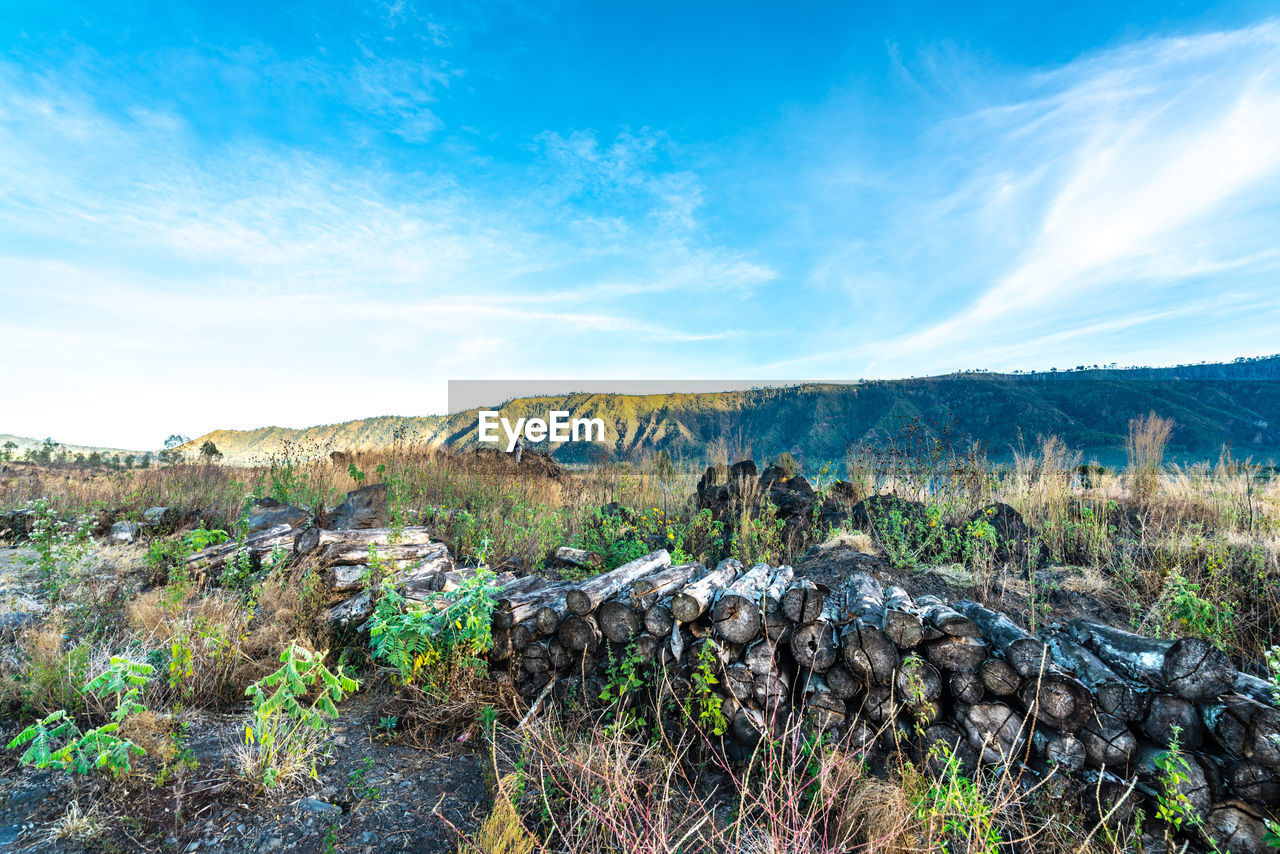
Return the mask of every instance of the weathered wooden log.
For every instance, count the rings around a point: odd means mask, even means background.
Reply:
[[[670,608],[673,617],[681,623],[690,623],[707,612],[718,593],[735,580],[742,571],[741,563],[733,559],[726,559],[719,564],[717,568],[696,581],[686,585],[680,592],[672,597]]]
[[[753,699],[756,706],[764,710],[770,720],[775,719],[781,711],[785,714],[784,707],[790,707],[791,674],[781,668],[767,673],[754,676]]]
[[[1225,654],[1206,641],[1196,638],[1169,640],[1145,637],[1093,621],[1075,620],[1070,627],[1073,638],[1090,649],[1110,667],[1125,677],[1196,702],[1212,700],[1231,690],[1238,673]]]
[[[894,676],[894,684],[900,698],[910,707],[917,708],[937,701],[943,694],[943,680],[937,669],[930,663],[919,656],[911,655],[905,658]]]
[[[777,645],[769,640],[763,638],[748,645],[743,655],[742,662],[756,675],[763,675],[776,669],[777,665],[775,654]]]
[[[761,711],[739,707],[729,724],[729,734],[738,744],[749,747],[755,746],[767,730],[765,716]]]
[[[816,583],[805,577],[793,581],[783,595],[781,602],[783,612],[790,621],[797,624],[811,622],[817,619],[822,612],[824,604],[824,594]]]
[[[876,724],[884,724],[893,720],[903,708],[903,706],[892,685],[870,685],[866,690],[860,713],[869,721]]]
[[[602,603],[595,611],[594,616],[604,637],[614,644],[624,645],[640,634],[642,627],[641,613],[620,598],[615,598]]]
[[[1181,748],[1188,750],[1197,750],[1204,741],[1204,729],[1199,710],[1192,701],[1160,692],[1153,692],[1150,697],[1148,712],[1141,724],[1142,732],[1153,742],[1162,748],[1169,748],[1176,736]]]
[[[361,546],[357,544],[333,543],[321,546],[311,553],[316,560],[327,565],[356,564],[371,563],[375,556],[379,562],[414,561],[431,557],[445,545],[439,543],[399,543]]]
[[[557,633],[560,625],[568,614],[567,597],[568,588],[564,586],[557,586],[555,596],[539,604],[534,617],[536,632],[540,635],[549,636]]]
[[[952,637],[982,637],[982,631],[974,622],[935,596],[925,595],[916,598],[915,602],[924,624]]]
[[[1235,762],[1228,766],[1225,776],[1226,786],[1235,796],[1249,803],[1264,806],[1280,806],[1280,773],[1251,762]]]
[[[926,657],[941,669],[949,671],[976,671],[988,656],[987,644],[981,637],[944,635],[941,639],[925,641],[924,646]]]
[[[725,689],[741,704],[752,704],[751,707],[758,708],[754,703],[755,676],[747,665],[735,662],[728,665],[723,669],[723,680]]]
[[[949,689],[952,696],[958,701],[967,705],[971,705],[982,700],[985,694],[985,685],[983,680],[976,671],[953,671],[949,678]]]
[[[957,721],[982,761],[988,764],[1011,764],[1020,763],[1027,757],[1027,729],[1022,714],[1005,704],[997,702],[983,702],[967,706],[957,706],[956,713]]]
[[[1105,712],[1095,711],[1094,715],[1082,726],[1076,734],[1085,747],[1087,761],[1095,767],[1107,768],[1122,774],[1126,774],[1130,757],[1137,747],[1137,739],[1123,721]]]
[[[1094,713],[1096,706],[1094,699],[1086,687],[1073,676],[1053,667],[1042,674],[1025,679],[1017,695],[1023,705],[1034,712],[1036,719],[1041,723],[1066,733],[1073,733],[1082,727]]]
[[[782,606],[782,600],[794,577],[794,571],[792,567],[784,565],[774,571],[764,592],[763,605],[764,626],[763,633],[765,637],[776,643],[788,643],[794,623],[786,616]]]
[[[891,586],[885,590],[883,628],[886,635],[895,645],[904,650],[912,649],[920,644],[924,636],[924,626],[923,621],[910,595],[900,586]]]
[[[492,633],[493,644],[489,652],[489,660],[494,661],[503,661],[509,659],[529,646],[532,641],[532,635],[527,626],[517,625],[508,630],[497,630]]]
[[[566,617],[560,625],[557,636],[564,647],[572,652],[594,652],[601,643],[603,636],[594,617],[590,615],[581,615],[573,614]]]
[[[979,666],[978,673],[985,690],[994,696],[999,697],[1011,696],[1017,693],[1022,684],[1022,679],[1010,664],[1002,659],[988,658]]]
[[[706,575],[708,569],[700,563],[694,562],[670,567],[666,569],[638,579],[631,583],[631,605],[642,611],[650,608],[659,601],[667,599],[677,593],[690,583],[699,579]]]
[[[883,591],[874,579],[863,573],[855,573],[850,576],[837,597],[840,609],[837,621],[845,623],[840,634],[843,661],[852,673],[871,684],[886,685],[892,682],[900,661],[898,649],[884,633],[885,605]]]
[[[521,652],[521,666],[524,671],[533,675],[538,675],[552,672],[554,668],[550,653],[545,642],[535,642],[530,644]]]
[[[729,584],[717,598],[713,608],[712,619],[717,635],[735,643],[747,643],[759,636],[763,627],[763,612],[762,607],[765,589],[768,584],[773,569],[761,562]]]
[[[369,546],[375,546],[381,549],[392,544],[393,538],[398,544],[415,545],[424,545],[431,542],[430,530],[424,526],[411,526],[397,530],[390,528],[327,530],[316,527],[308,527],[296,532],[293,541],[293,553],[299,556],[307,555],[326,547],[336,547],[339,552],[350,550],[363,551],[366,560]]]
[[[1051,766],[1056,766],[1069,773],[1079,771],[1085,765],[1087,754],[1084,745],[1077,737],[1069,733],[1062,733],[1044,726],[1037,726],[1032,733],[1033,745],[1040,756]]]
[[[1018,626],[1004,614],[987,608],[975,602],[965,600],[955,604],[955,610],[973,621],[981,630],[990,650],[1010,664],[1019,675],[1025,678],[1035,677],[1043,669],[1052,665],[1045,643]]]
[[[1241,695],[1233,694],[1222,698],[1216,703],[1201,705],[1201,716],[1207,730],[1226,755],[1238,761],[1249,761],[1280,773],[1280,710],[1261,704]]]
[[[249,536],[245,539],[244,543],[236,542],[225,543],[208,547],[189,556],[186,560],[186,564],[209,570],[219,569],[229,560],[243,550],[247,550],[252,559],[258,560],[278,548],[287,551],[291,546],[294,531],[288,524],[281,524]]]
[[[566,600],[570,613],[580,616],[589,614],[605,601],[628,589],[633,582],[647,575],[670,567],[670,554],[664,549],[660,549],[577,585],[566,592]]]
[[[819,676],[814,676],[807,684],[803,700],[803,710],[806,723],[817,732],[826,732],[843,726],[846,720],[847,712],[845,701],[829,690],[824,680]]]
[[[1124,721],[1139,721],[1146,715],[1147,703],[1147,691],[1123,679],[1085,647],[1063,634],[1055,634],[1046,641],[1055,664],[1072,673],[1091,690],[1102,710]]]
[[[657,637],[666,637],[670,635],[675,621],[671,611],[671,599],[668,598],[651,606],[643,615],[643,623],[646,631]]]
[[[837,638],[833,610],[828,607],[818,619],[797,626],[791,634],[790,647],[796,662],[802,667],[821,673],[827,671],[836,660],[840,650]]]
[[[856,718],[850,722],[844,737],[844,743],[856,754],[866,755],[877,751],[878,733],[867,721]]]
[[[846,701],[858,695],[862,687],[862,683],[846,668],[839,663],[833,665],[822,674],[829,691],[834,695]]]
[[[1271,682],[1242,672],[1237,674],[1232,688],[1233,692],[1239,694],[1265,706],[1280,708],[1280,690]]]
[[[504,588],[496,599],[493,623],[495,627],[506,628],[535,618],[540,608],[564,599],[569,587],[563,584],[550,585],[540,578],[535,582],[529,582],[522,578],[517,583]],[[524,578],[538,578],[535,576],[527,576]]]
[[[597,553],[567,546],[562,546],[552,551],[551,557],[554,562],[562,566],[572,566],[597,572],[603,567],[603,557]]]
[[[1204,824],[1203,832],[1215,845],[1217,850],[1229,854],[1265,854],[1270,849],[1266,841],[1267,828],[1262,819],[1242,804],[1234,803],[1215,805]]]

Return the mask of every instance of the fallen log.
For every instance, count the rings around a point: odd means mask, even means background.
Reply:
[[[631,583],[631,605],[642,611],[650,608],[660,600],[666,599],[683,589],[688,584],[706,575],[707,571],[706,567],[699,563],[690,563],[671,567],[653,574],[636,580]]]
[[[1051,766],[1056,766],[1067,772],[1076,772],[1083,768],[1087,755],[1084,745],[1077,737],[1069,733],[1063,733],[1041,726],[1035,728],[1032,734],[1033,745],[1039,755]]]
[[[597,572],[603,567],[603,559],[601,555],[590,551],[566,546],[562,546],[554,550],[551,554],[552,560],[560,566],[573,566]]]
[[[1234,760],[1252,762],[1280,773],[1280,710],[1262,704],[1243,696],[1232,694],[1221,698],[1218,702],[1201,705],[1202,721],[1215,742]]]
[[[1237,674],[1232,687],[1233,692],[1244,696],[1263,705],[1280,708],[1280,689],[1271,682],[1242,672]]]
[[[1063,634],[1055,634],[1046,641],[1055,664],[1072,673],[1091,690],[1102,710],[1124,721],[1137,721],[1145,717],[1147,706],[1147,691],[1131,684],[1123,679],[1085,647]]]
[[[768,565],[761,563],[737,578],[720,593],[713,607],[712,620],[717,635],[735,643],[747,643],[759,636],[763,627],[762,602],[772,571]]]
[[[1280,774],[1255,763],[1247,762],[1236,762],[1229,766],[1225,775],[1225,781],[1228,789],[1237,797],[1249,803],[1262,806],[1280,806]]]
[[[956,603],[955,609],[979,627],[989,649],[1002,658],[1023,678],[1033,678],[1051,663],[1045,643],[1018,626],[1004,614],[986,608],[978,603],[966,600]]]
[[[843,661],[854,675],[876,685],[886,685],[892,682],[900,662],[897,648],[883,631],[885,612],[884,596],[878,583],[865,573],[855,573],[849,577],[838,598],[841,604],[839,621],[846,622],[840,634]]]
[[[822,675],[829,691],[834,695],[845,700],[853,699],[859,693],[862,687],[861,681],[855,678],[849,670],[840,664],[833,664]]]
[[[892,586],[884,591],[884,606],[883,629],[887,637],[899,648],[905,650],[915,648],[924,638],[924,623],[910,595],[902,587]]]
[[[932,778],[937,779],[948,773],[952,765],[952,758],[957,763],[962,774],[971,778],[976,772],[978,765],[978,753],[960,730],[952,724],[943,722],[934,724],[924,729],[914,747],[915,760],[920,763],[924,772]]]
[[[621,566],[611,571],[586,581],[567,591],[567,604],[571,613],[578,616],[584,616],[591,613],[602,603],[629,588],[632,583],[642,577],[670,566],[670,554],[664,549],[660,549]]]
[[[818,585],[809,579],[801,578],[793,581],[784,594],[781,601],[783,612],[790,621],[797,624],[811,622],[817,619],[822,612],[824,604],[824,595]]]
[[[1145,637],[1092,621],[1079,620],[1071,622],[1070,631],[1075,640],[1090,649],[1109,666],[1120,674],[1141,683],[1196,702],[1210,700],[1230,691],[1237,677],[1237,671],[1225,654],[1206,641],[1196,638],[1169,640]]]
[[[1215,800],[1215,793],[1220,789],[1215,772],[1208,768],[1196,754],[1184,753],[1173,774],[1161,767],[1162,759],[1168,755],[1168,750],[1154,745],[1140,745],[1130,759],[1130,771],[1138,776],[1143,794],[1153,799],[1170,796],[1170,787],[1173,793],[1186,799],[1183,808],[1190,811],[1188,818],[1197,823],[1207,818]]]
[[[1022,715],[1006,704],[997,702],[984,702],[966,706],[957,706],[956,713],[957,721],[982,761],[988,764],[1002,765],[1019,763],[1026,757],[1027,741],[1027,730]]]
[[[1204,833],[1215,845],[1217,850],[1229,854],[1264,854],[1270,849],[1266,841],[1267,828],[1262,819],[1241,804],[1229,803],[1214,806],[1204,824]]]
[[[333,546],[341,549],[353,549],[364,552],[367,559],[368,546],[384,547],[391,545],[393,538],[398,544],[415,545],[424,545],[431,542],[430,530],[424,526],[413,526],[400,529],[382,528],[327,530],[316,527],[307,527],[297,532],[293,539],[293,553],[298,556],[310,554],[322,548]]]
[[[655,604],[645,611],[643,617],[643,623],[646,631],[657,637],[665,637],[670,635],[675,622],[671,609],[671,599],[667,599]]]
[[[582,652],[593,653],[599,645],[603,636],[594,617],[590,615],[580,615],[574,614],[566,617],[559,627],[557,636],[564,647],[571,652]]]
[[[924,624],[950,637],[982,637],[982,631],[974,622],[935,596],[925,595],[914,600]]]
[[[832,609],[828,606],[818,619],[799,625],[793,630],[790,641],[790,647],[795,661],[802,667],[821,673],[827,671],[835,662],[840,651]]]
[[[1017,693],[1022,684],[1022,679],[1010,664],[1002,659],[988,658],[979,666],[978,675],[986,691],[997,697],[1011,696]]]
[[[945,635],[937,640],[926,640],[924,644],[925,654],[928,659],[943,670],[952,671],[976,671],[988,656],[987,646],[981,637]]]
[[[733,559],[725,559],[713,570],[698,580],[686,585],[680,592],[672,597],[670,607],[673,617],[681,623],[689,623],[695,620],[708,610],[717,594],[739,576],[742,570],[742,564]]]
[[[983,680],[977,672],[960,670],[951,673],[949,679],[949,688],[951,695],[958,701],[969,706],[982,700],[985,694],[985,685]]]
[[[1077,731],[1077,736],[1085,748],[1087,761],[1095,767],[1112,769],[1122,774],[1127,773],[1129,759],[1137,747],[1137,740],[1124,722],[1105,712],[1098,711]]]
[[[540,603],[535,613],[534,619],[537,633],[541,635],[553,635],[557,633],[560,625],[568,614],[567,599],[567,586],[557,586],[555,596]]]
[[[782,600],[794,577],[794,570],[789,566],[781,566],[773,573],[765,590],[763,600],[764,636],[776,643],[785,643],[789,638],[793,624],[783,611]]]
[[[237,541],[211,546],[189,556],[186,560],[187,565],[197,565],[206,570],[220,569],[229,560],[243,550],[247,550],[251,558],[257,560],[278,548],[286,551],[291,545],[293,528],[286,524],[281,524],[247,537],[243,543]]]
[[[311,553],[318,561],[326,565],[361,564],[372,563],[375,558],[382,563],[423,560],[432,556],[445,546],[441,543],[401,543],[364,546],[336,543],[322,546]]]
[[[539,609],[564,597],[568,589],[568,585],[550,585],[535,576],[525,577],[538,579],[534,582],[528,582],[524,579],[519,579],[516,585],[512,585],[502,591],[497,598],[492,621],[495,627],[504,628],[536,618]]]
[[[595,618],[604,637],[615,644],[626,644],[641,633],[642,622],[640,613],[622,598],[614,598],[603,603],[595,610]]]
[[[1141,724],[1141,728],[1146,737],[1162,748],[1170,747],[1176,737],[1182,749],[1197,750],[1203,742],[1204,728],[1198,707],[1188,700],[1159,692],[1151,694],[1148,712]]]
[[[943,681],[937,669],[930,663],[921,657],[912,655],[907,657],[895,674],[894,681],[898,694],[907,705],[913,708],[921,707],[939,700],[943,691]]]

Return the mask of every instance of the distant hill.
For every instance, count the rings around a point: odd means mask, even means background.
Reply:
[[[64,452],[73,457],[78,454],[89,455],[96,452],[104,456],[120,455],[122,458],[129,455],[140,456],[147,452],[137,450],[65,444],[59,444],[59,451]],[[14,458],[22,458],[29,449],[40,450],[43,446],[45,440],[0,433],[0,446],[11,441],[18,445],[14,453]]]
[[[701,460],[710,444],[722,439],[733,450],[749,450],[758,460],[787,450],[808,466],[841,459],[851,442],[882,442],[913,418],[934,424],[955,422],[954,434],[961,442],[979,441],[994,458],[1006,458],[1019,446],[1032,447],[1040,435],[1056,434],[1090,458],[1110,464],[1122,460],[1129,419],[1154,411],[1177,423],[1170,445],[1171,457],[1182,460],[1213,459],[1229,443],[1237,457],[1280,457],[1280,356],[1254,360],[1163,368],[1086,369],[1019,374],[973,373],[850,384],[814,384],[710,393],[633,395],[580,393],[515,399],[500,407],[506,418],[545,416],[550,409],[568,410],[572,416],[605,420],[607,453],[623,458],[647,450],[663,450],[687,459]],[[269,427],[246,431],[216,431],[192,440],[183,449],[192,453],[206,440],[214,441],[228,462],[260,461],[289,447],[301,455],[384,448],[398,442],[464,449],[477,445],[477,409],[441,416],[385,416],[301,429]],[[548,446],[559,460],[571,463],[591,460],[601,450],[581,443]]]

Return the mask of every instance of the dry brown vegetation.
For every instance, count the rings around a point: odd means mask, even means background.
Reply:
[[[474,674],[436,693],[390,685],[387,712],[406,722],[410,740],[429,747],[441,732],[470,728],[485,706],[504,711],[490,754],[497,804],[479,830],[461,842],[464,851],[688,851],[994,851],[991,833],[1022,851],[1133,850],[1134,840],[997,773],[963,786],[954,776],[925,775],[907,760],[873,773],[846,746],[807,746],[795,731],[741,763],[724,762],[696,726],[626,728],[588,709],[542,714],[521,728],[519,703]],[[857,496],[893,490],[936,505],[947,522],[959,524],[992,499],[1010,504],[1036,529],[1067,590],[1105,600],[1148,634],[1205,636],[1227,649],[1241,668],[1264,675],[1263,650],[1280,642],[1280,481],[1258,465],[1224,456],[1215,464],[1167,468],[1160,459],[1169,426],[1153,416],[1133,424],[1128,471],[1083,470],[1079,455],[1051,436],[1003,467],[968,452],[921,469],[906,458],[851,454],[846,474]],[[106,519],[137,519],[150,506],[172,506],[183,511],[182,531],[198,524],[232,531],[248,495],[271,496],[318,512],[339,502],[345,491],[379,480],[392,486],[392,511],[404,522],[427,521],[460,560],[520,558],[526,568],[540,568],[553,547],[576,541],[596,523],[599,507],[614,501],[679,527],[691,525],[695,474],[656,456],[630,464],[604,464],[555,476],[527,476],[446,454],[401,448],[343,456],[287,454],[255,469],[191,463],[112,473],[16,466],[0,480],[0,508],[20,507],[45,496],[67,517],[88,512]],[[278,667],[280,653],[294,643],[363,665],[365,680],[381,680],[360,637],[333,637],[318,618],[323,604],[315,575],[305,563],[271,574],[247,590],[223,589],[215,579],[170,575],[154,589],[141,589],[153,575],[136,548],[116,561],[116,578],[81,575],[39,623],[17,635],[19,670],[3,676],[0,700],[23,721],[61,707],[98,722],[110,711],[81,688],[115,654],[124,653],[159,665],[145,695],[150,717],[134,716],[125,729],[147,748],[150,773],[173,762],[164,716],[178,708],[242,708],[246,687]],[[943,574],[971,595],[1016,585],[1036,607],[1038,580],[987,564],[912,569]],[[830,536],[833,546],[877,551],[866,532],[817,530],[808,541],[786,544],[764,537],[745,547],[793,563]],[[65,833],[73,835],[104,820],[90,809],[67,818]],[[728,439],[717,449],[725,464],[733,458]]]

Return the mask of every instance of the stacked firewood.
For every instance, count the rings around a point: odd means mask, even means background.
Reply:
[[[697,563],[673,566],[667,551],[658,551],[580,583],[551,583],[531,575],[505,584],[493,620],[492,672],[528,699],[576,693],[588,702],[606,689],[609,665],[624,656],[648,665],[657,677],[651,702],[686,698],[694,688],[700,653],[710,650],[729,748],[747,749],[796,720],[812,731],[828,732],[872,756],[904,748],[928,769],[949,761],[971,772],[979,763],[1007,767],[1024,787],[1039,784],[1109,823],[1123,822],[1143,808],[1150,829],[1156,801],[1179,793],[1187,819],[1181,833],[1203,834],[1225,852],[1265,851],[1266,823],[1280,808],[1280,715],[1267,682],[1238,672],[1222,652],[1202,639],[1153,639],[1098,623],[1078,620],[1043,638],[1034,637],[1005,615],[970,601],[950,602],[881,585],[868,574],[854,574],[836,591],[795,576],[792,568],[724,561],[712,571]],[[1176,740],[1182,759],[1173,775],[1164,759]]]

